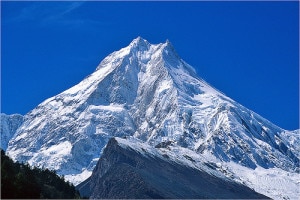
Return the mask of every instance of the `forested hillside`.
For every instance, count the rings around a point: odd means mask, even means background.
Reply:
[[[1,198],[4,199],[6,198],[11,199],[21,198],[36,199],[40,198],[45,199],[76,199],[80,198],[78,191],[76,191],[74,186],[68,182],[65,182],[64,178],[57,175],[55,171],[51,171],[47,169],[40,169],[36,167],[32,168],[29,165],[25,164],[16,163],[7,156],[3,150],[1,150]]]

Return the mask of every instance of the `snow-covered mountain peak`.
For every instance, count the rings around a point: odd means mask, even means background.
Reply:
[[[222,161],[233,161],[245,166],[253,168],[260,166],[267,168],[275,166],[287,170],[294,170],[299,162],[298,154],[295,147],[296,141],[292,144],[281,134],[284,130],[276,126],[224,95],[197,76],[195,69],[181,59],[169,41],[158,44],[151,44],[139,36],[127,46],[110,54],[102,61],[94,72],[78,84],[59,94],[44,101],[25,116],[25,120],[9,143],[7,153],[16,160],[27,162],[32,165],[54,169],[71,181],[76,184],[89,176],[101,154],[103,148],[111,137],[120,137],[131,136],[151,145],[156,145],[164,141],[172,141],[173,144],[204,155],[208,154]]]
[[[119,66],[121,63],[126,64],[137,64],[141,69],[145,64],[144,68],[148,66],[149,67],[154,67],[153,62],[165,62],[167,64],[163,67],[171,68],[175,67],[176,68],[183,66],[183,62],[176,52],[172,44],[168,40],[164,43],[155,44],[151,44],[146,40],[140,37],[137,37],[126,47],[112,53],[103,60],[99,65],[96,70],[109,66],[110,68],[115,66]],[[189,65],[190,70],[194,72],[196,71]],[[146,64],[150,61],[153,61],[148,65]]]
[[[137,48],[139,50],[145,50],[149,49],[149,48],[151,45],[148,41],[139,36],[133,40],[129,45],[129,47],[133,48]]]
[[[161,44],[163,45],[163,48],[166,52],[167,53],[170,51],[177,55],[179,59],[180,59],[180,58],[177,53],[173,45],[168,38],[165,43]]]

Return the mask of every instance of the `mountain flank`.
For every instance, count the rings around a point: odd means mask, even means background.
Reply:
[[[145,152],[134,144],[152,146],[148,150],[152,153],[154,148],[158,151],[166,151],[164,155],[169,157],[178,164],[173,165],[163,159],[140,159],[145,163],[155,161],[166,164],[171,169],[181,171],[183,165],[192,173],[198,174],[199,178],[205,175],[190,168],[206,172],[221,179],[236,182],[272,198],[287,199],[293,199],[298,197],[299,179],[299,143],[300,139],[299,130],[292,131],[284,130],[256,113],[243,106],[215,88],[211,86],[196,73],[195,69],[180,58],[173,45],[168,41],[157,44],[152,44],[139,36],[127,46],[110,54],[100,62],[95,71],[79,83],[65,91],[47,99],[25,115],[22,121],[12,129],[3,129],[7,135],[7,154],[15,161],[27,163],[32,166],[54,170],[76,186],[91,176],[108,143],[111,138],[130,138],[127,142],[141,153]],[[133,168],[125,162],[119,170],[125,173],[117,175],[123,178],[126,171],[142,183],[141,187],[147,188],[154,194],[168,197],[167,193],[161,193],[158,186],[145,171]],[[109,178],[101,181],[112,179],[117,172],[116,168],[112,174],[105,174]],[[163,177],[172,180],[167,172],[162,170]],[[186,194],[185,188],[178,185],[178,191]],[[224,183],[209,177],[217,183]],[[115,186],[121,190],[124,185]],[[200,195],[207,195],[204,189]],[[159,153],[153,156],[161,158]],[[192,188],[193,182],[187,190]],[[110,195],[104,192],[103,196]],[[131,142],[135,140],[140,142]],[[111,170],[115,168],[106,168]]]
[[[266,199],[269,198],[256,192],[247,187],[230,180],[226,180],[210,174],[185,165],[179,164],[169,159],[166,153],[163,158],[147,152],[149,147],[142,153],[129,146],[127,140],[124,147],[124,140],[119,138],[112,138],[108,143],[91,177],[77,187],[83,196],[88,196],[92,199],[170,199],[259,199]]]

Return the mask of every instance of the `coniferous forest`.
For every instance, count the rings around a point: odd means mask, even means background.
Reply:
[[[27,164],[16,163],[11,159],[7,156],[3,150],[1,150],[1,198],[4,199],[44,199],[76,199],[80,198],[79,192],[75,188],[71,183],[65,181],[63,177],[58,176],[55,172],[47,169],[42,169],[35,167],[31,167]]]

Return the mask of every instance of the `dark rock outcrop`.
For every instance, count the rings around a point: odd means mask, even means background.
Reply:
[[[168,198],[177,199],[181,198],[198,199],[214,199],[218,198],[225,199],[266,199],[267,197],[258,193],[251,189],[238,183],[220,178],[199,170],[179,164],[167,159],[152,155],[146,152],[139,152],[128,146],[120,145],[117,139],[112,138],[108,143],[99,161],[90,178],[77,186],[82,196],[86,196],[92,199],[98,199],[102,198],[109,199],[157,199]]]

